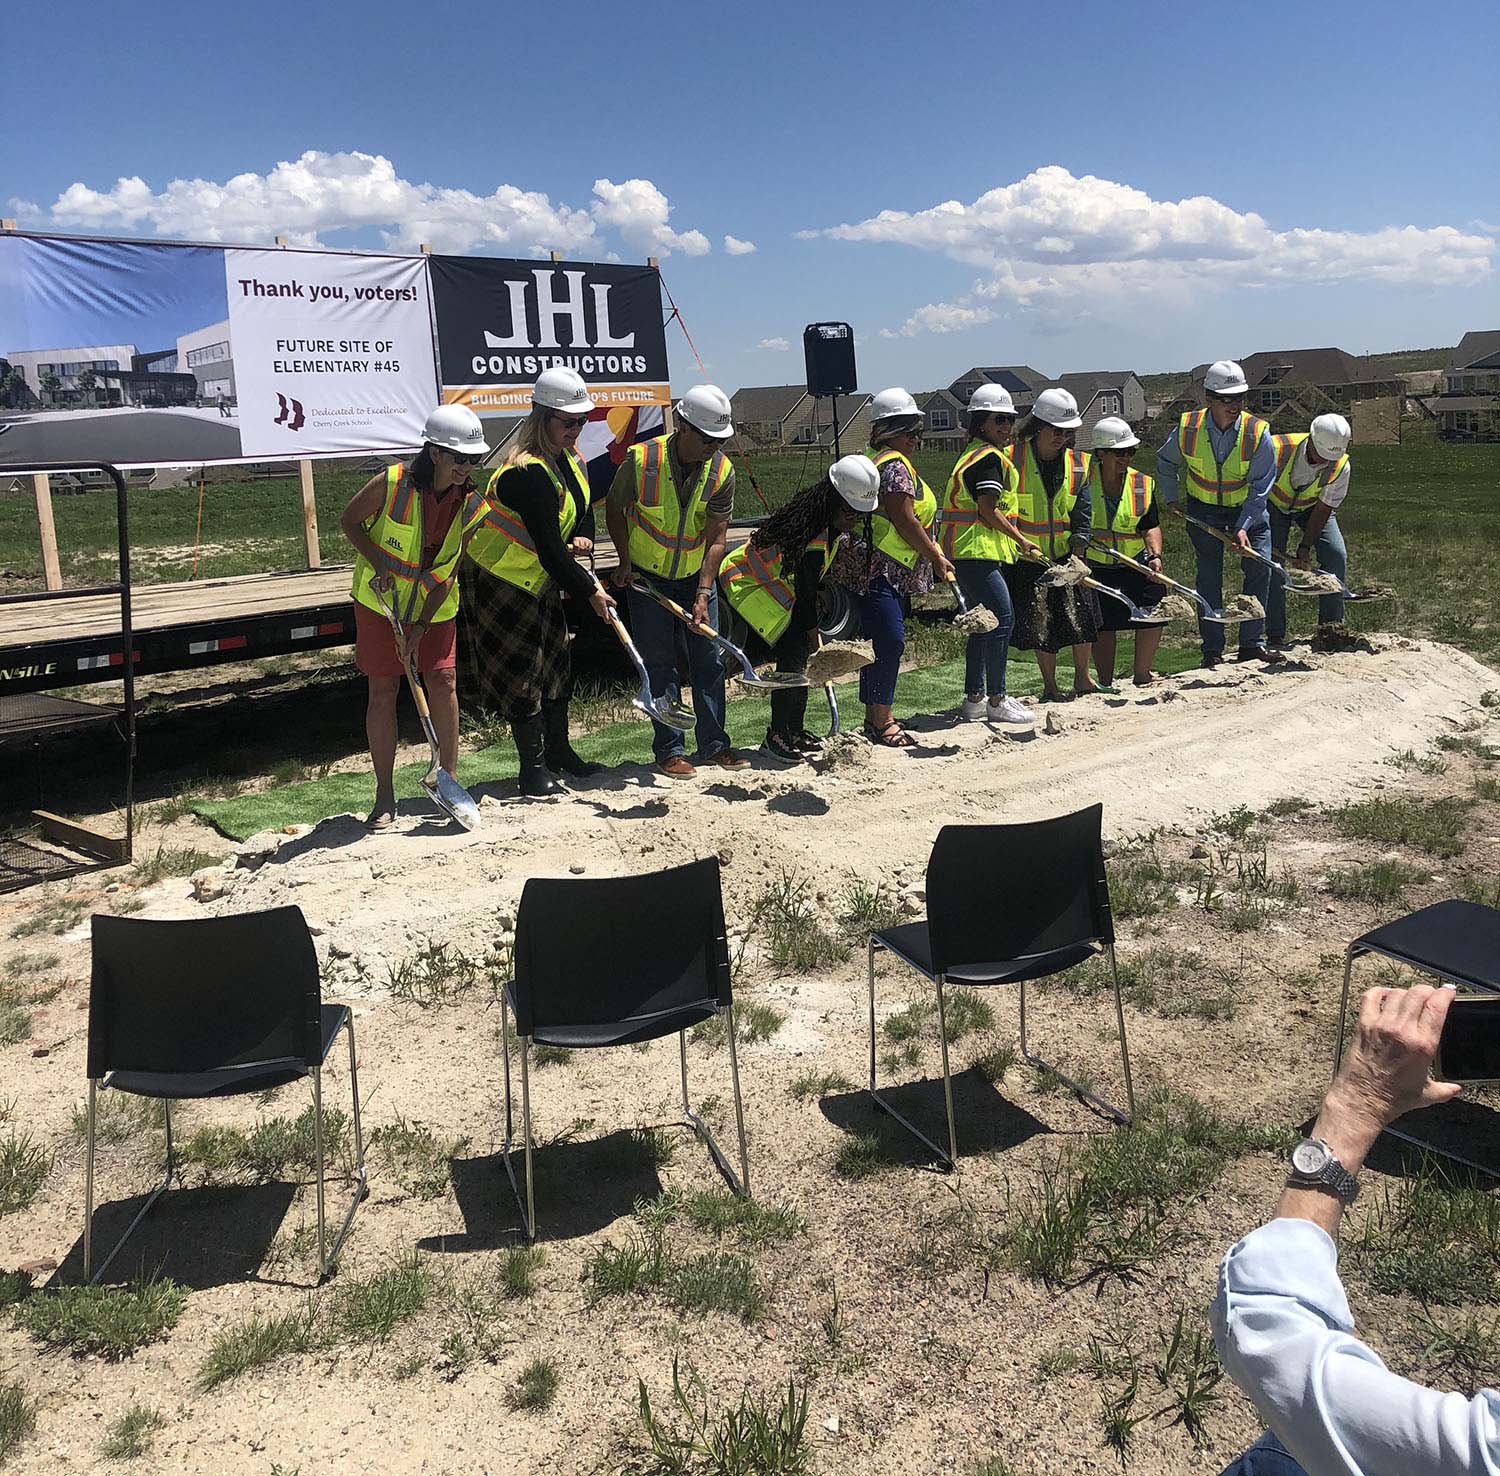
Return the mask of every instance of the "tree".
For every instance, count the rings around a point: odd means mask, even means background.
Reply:
[[[61,381],[55,372],[49,369],[41,373],[39,377],[39,383],[44,397],[50,402],[56,403],[54,398],[61,385]]]
[[[77,375],[77,384],[79,389],[88,399],[91,404],[94,399],[94,393],[98,382],[96,372],[91,368],[86,367]]]

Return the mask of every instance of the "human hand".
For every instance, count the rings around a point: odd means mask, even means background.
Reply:
[[[1311,569],[1311,559],[1306,550],[1305,546],[1300,546],[1295,554],[1289,554],[1287,561],[1293,568],[1304,569]]]
[[[628,587],[633,577],[633,568],[630,562],[622,559],[610,574],[610,582],[618,589],[624,589]]]
[[[1024,553],[1028,556],[1034,559],[1041,559],[1045,557],[1044,552],[1041,546],[1030,540],[1023,540],[1021,545]]]
[[[950,583],[956,579],[956,572],[952,563],[946,556],[939,552],[934,561],[934,567],[938,576],[942,581]]]
[[[589,602],[596,615],[602,620],[608,622],[610,612],[616,609],[616,602],[603,585],[596,582],[594,591],[589,598]]]
[[[395,579],[388,571],[377,571],[371,582],[372,589],[379,594],[388,596],[393,593],[395,586]]]
[[[823,644],[823,637],[820,629],[815,626],[807,635],[807,649],[810,654],[820,649]]]
[[[1233,533],[1233,542],[1238,552],[1244,557],[1253,557],[1255,552],[1251,544],[1248,532],[1243,528],[1236,528]]]
[[[1361,1161],[1382,1130],[1407,1111],[1449,1100],[1461,1091],[1459,1084],[1432,1080],[1430,1073],[1446,1016],[1456,992],[1451,988],[1417,984],[1408,989],[1372,988],[1362,994],[1355,1033],[1340,1069],[1326,1097],[1315,1135],[1325,1137],[1348,1169],[1351,1157]]]
[[[697,592],[692,606],[691,613],[693,620],[700,625],[708,625],[710,591],[700,588]]]
[[[587,537],[579,536],[572,539],[569,546],[571,551],[576,555],[585,556],[591,553],[594,547],[593,540]]]

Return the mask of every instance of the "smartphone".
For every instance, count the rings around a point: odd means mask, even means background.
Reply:
[[[1462,997],[1452,1000],[1444,1023],[1434,1067],[1434,1076],[1456,1082],[1489,1083],[1500,1082],[1500,996],[1490,997]]]

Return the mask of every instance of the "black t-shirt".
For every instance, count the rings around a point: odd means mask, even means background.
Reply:
[[[962,475],[963,486],[976,501],[980,495],[1000,497],[1013,482],[1015,473],[1008,470],[999,450],[993,450],[979,457],[967,467]]]
[[[586,600],[595,590],[591,573],[577,562],[562,539],[559,527],[557,493],[543,466],[532,464],[505,474],[497,484],[497,499],[520,517],[533,542],[543,569],[565,592]],[[559,472],[579,514],[571,536],[592,538],[594,533],[593,511],[588,505],[586,489],[579,486],[568,461],[563,460]]]

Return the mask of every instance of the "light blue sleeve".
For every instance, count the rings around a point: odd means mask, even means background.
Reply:
[[[1178,428],[1174,426],[1167,438],[1158,449],[1156,488],[1157,497],[1161,502],[1174,503],[1178,500],[1178,470],[1181,464],[1181,457],[1178,442]]]
[[[1472,1399],[1427,1388],[1391,1373],[1374,1351],[1355,1337],[1349,1307],[1337,1273],[1336,1247],[1328,1235],[1311,1221],[1281,1217],[1251,1233],[1230,1250],[1221,1267],[1218,1291],[1210,1312],[1215,1342],[1226,1370],[1255,1405],[1261,1417],[1306,1470],[1328,1476],[1369,1476],[1386,1471],[1406,1476],[1500,1476],[1500,1394],[1486,1388]]]
[[[1263,430],[1251,459],[1248,495],[1235,526],[1237,530],[1266,522],[1268,495],[1276,476],[1276,457],[1269,430]]]

